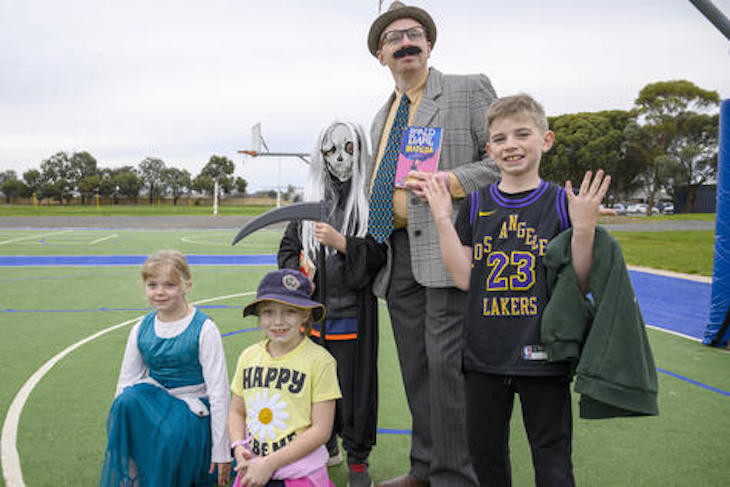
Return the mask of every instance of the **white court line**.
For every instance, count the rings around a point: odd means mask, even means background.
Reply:
[[[646,324],[646,327],[655,330],[669,334],[698,343],[703,343],[702,339],[664,328],[658,326]],[[726,348],[716,347],[710,347],[715,351],[717,351],[721,353],[730,354],[730,349]]]
[[[0,245],[3,245],[20,241],[45,237],[51,235],[55,235],[70,232],[74,230],[64,230],[55,232],[38,235],[32,235],[24,237],[19,237],[3,241],[0,241]]]
[[[231,246],[230,243],[223,242],[219,242],[201,241],[193,237],[187,236],[182,236],[181,239],[182,242],[194,244],[199,245],[211,245],[229,247]],[[241,247],[246,246],[242,244]]]
[[[211,245],[228,247],[232,246],[229,241],[232,237],[230,232],[217,232],[215,233],[206,235],[203,240],[197,234],[180,236],[180,240],[183,242],[199,245]],[[253,243],[246,241],[237,243],[237,247],[246,248],[261,247],[263,243]],[[211,241],[208,239],[218,237],[221,236],[226,237],[226,242],[217,242]],[[273,232],[273,230],[265,229],[261,231],[265,231]]]
[[[73,344],[60,352],[45,363],[25,382],[14,398],[4,420],[0,442],[0,457],[6,487],[25,487],[23,476],[16,444],[19,421],[24,405],[35,387],[46,374],[51,370],[53,366],[70,353],[80,347],[107,333],[130,324],[135,323],[145,316],[142,315],[102,330],[91,335]],[[250,295],[255,292],[245,292],[201,300],[190,304],[195,305],[218,300]]]
[[[654,330],[663,332],[689,340],[699,343],[703,342],[701,339],[688,335],[658,326],[654,325],[646,324],[646,327]]]
[[[94,245],[96,244],[112,238],[118,237],[118,234],[114,234],[104,237],[102,237],[93,241],[89,242],[89,245]]]
[[[631,265],[626,266],[630,270],[648,273],[661,276],[670,277],[687,280],[704,283],[712,284],[712,278],[710,277],[698,275],[688,274],[671,271]]]

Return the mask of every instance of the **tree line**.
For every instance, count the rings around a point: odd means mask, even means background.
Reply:
[[[541,160],[541,173],[545,179],[560,182],[567,180],[580,182],[585,171],[603,168],[611,175],[612,180],[607,199],[610,203],[628,200],[639,191],[643,191],[648,208],[654,207],[660,194],[665,191],[673,200],[679,191],[686,191],[686,211],[693,211],[698,186],[716,181],[717,167],[719,116],[717,111],[720,101],[718,92],[703,89],[686,80],[674,80],[651,83],[642,88],[632,109],[567,114],[549,118],[549,123],[556,135],[555,145]]]
[[[549,123],[556,136],[555,145],[542,159],[541,173],[546,179],[561,183],[567,179],[578,183],[586,170],[604,169],[613,177],[608,196],[609,203],[628,200],[639,191],[643,191],[648,208],[654,207],[663,191],[673,198],[680,190],[687,191],[686,210],[692,211],[697,187],[715,181],[717,174],[718,112],[720,98],[718,92],[702,89],[686,79],[651,83],[642,88],[631,109],[585,112],[549,117]],[[113,169],[99,168],[96,159],[87,152],[67,153],[59,152],[41,163],[40,170],[32,169],[23,173],[21,181],[12,170],[0,173],[0,189],[8,201],[14,196],[28,197],[34,193],[38,199],[51,198],[63,203],[75,193],[80,195],[83,203],[94,195],[137,199],[144,187],[151,203],[161,196],[171,196],[175,205],[180,196],[193,191],[212,195],[216,178],[223,192],[245,194],[247,183],[242,177],[233,178],[234,163],[226,157],[214,155],[194,179],[187,170],[167,166],[160,158],[145,158],[137,168],[129,166]]]
[[[180,197],[195,191],[204,195],[212,195],[216,179],[221,191],[226,194],[234,192],[242,195],[246,193],[247,181],[240,177],[233,178],[234,162],[223,156],[213,155],[197,176],[193,178],[188,170],[167,166],[162,159],[149,157],[140,162],[138,167],[124,166],[117,168],[100,168],[95,158],[87,151],[71,153],[58,152],[42,162],[39,169],[30,169],[22,174],[21,180],[12,169],[0,173],[0,189],[9,204],[13,197],[30,197],[34,195],[40,201],[46,199],[55,200],[62,204],[79,195],[83,205],[96,195],[112,198],[115,204],[122,198],[136,201],[144,189],[151,203],[162,197],[171,197],[175,206]]]

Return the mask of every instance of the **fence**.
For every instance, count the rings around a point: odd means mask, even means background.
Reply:
[[[226,197],[219,199],[219,206],[276,206],[276,198],[252,196],[250,197]],[[99,197],[99,203],[102,206],[124,206],[149,205],[149,198],[146,196],[141,196],[135,199],[131,199],[124,197],[115,198],[111,197]],[[212,197],[186,197],[179,197],[177,201],[177,206],[213,206]],[[62,205],[55,199],[46,199],[36,202],[39,206],[82,206],[82,198],[79,196],[65,200]],[[0,205],[33,206],[32,198],[26,198],[16,197],[10,198],[9,204],[5,197],[0,197]],[[173,206],[173,198],[166,197],[152,203],[156,205]],[[83,205],[88,206],[94,206],[96,202],[94,197],[86,197],[84,201]]]

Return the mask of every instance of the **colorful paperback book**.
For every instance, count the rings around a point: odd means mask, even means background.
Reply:
[[[409,126],[404,129],[401,142],[395,177],[395,187],[404,187],[406,182],[409,171],[414,170],[430,172],[437,171],[441,144],[442,132],[442,127],[425,127]]]

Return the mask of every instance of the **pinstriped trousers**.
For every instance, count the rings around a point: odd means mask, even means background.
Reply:
[[[390,284],[386,296],[408,403],[412,417],[411,474],[421,480],[428,480],[433,487],[477,486],[476,476],[470,461],[465,422],[465,398],[462,368],[462,330],[468,295],[456,288],[427,288],[416,282],[411,269],[410,248],[406,230],[398,230],[391,235],[393,265]]]

